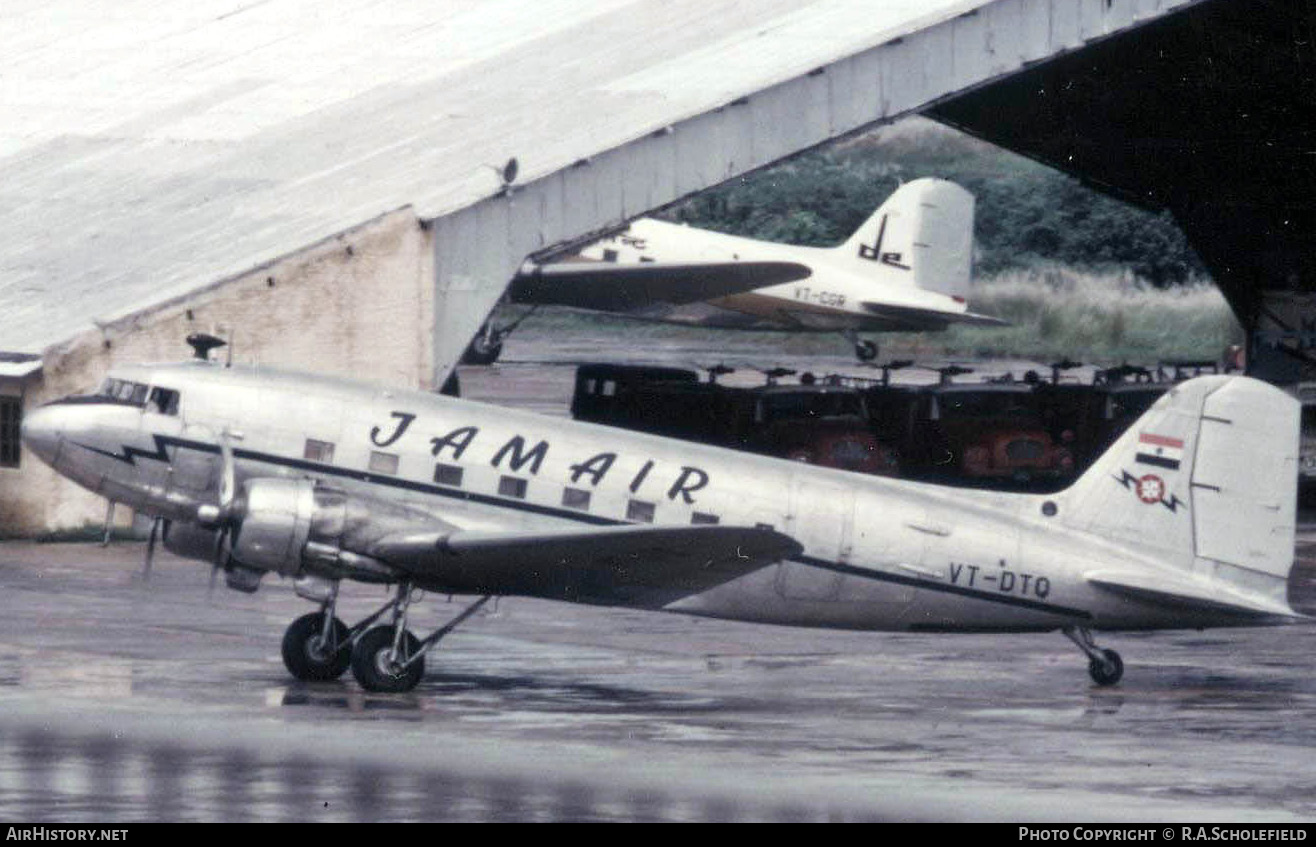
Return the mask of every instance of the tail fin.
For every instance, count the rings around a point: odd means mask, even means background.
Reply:
[[[1062,520],[1076,528],[1095,533],[1190,574],[1225,583],[1233,596],[1252,596],[1255,610],[1287,611],[1287,579],[1294,560],[1300,404],[1289,395],[1265,383],[1245,377],[1208,376],[1186,381],[1163,396],[1062,496]]]
[[[968,297],[971,283],[974,207],[974,196],[953,182],[923,177],[903,185],[841,246],[834,248],[839,259],[858,272],[948,295],[964,302]]]

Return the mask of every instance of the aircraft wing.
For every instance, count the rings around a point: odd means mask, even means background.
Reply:
[[[1217,584],[1204,584],[1184,575],[1113,570],[1092,572],[1084,575],[1087,582],[1107,591],[1154,604],[1193,609],[1214,614],[1232,613],[1247,617],[1298,617],[1287,605],[1262,597],[1246,595]]]
[[[675,600],[708,589],[798,553],[803,549],[792,538],[771,530],[728,526],[661,527],[628,525],[616,527],[527,532],[430,531],[394,533],[374,542],[369,554],[425,583],[441,584],[443,590],[461,593],[533,596],[556,600],[658,608]]]
[[[955,312],[900,306],[869,301],[865,301],[861,305],[871,317],[889,322],[889,329],[900,330],[942,330],[951,324],[966,324],[974,326],[1009,326],[1009,322],[995,317],[969,312]]]
[[[657,303],[680,304],[697,302],[806,278],[812,273],[808,266],[791,262],[734,262],[656,263],[569,262],[535,265],[518,273],[509,286],[509,296],[514,302],[564,306],[605,311],[626,311]]]

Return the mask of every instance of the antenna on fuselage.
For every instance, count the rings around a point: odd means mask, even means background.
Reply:
[[[227,341],[208,333],[192,333],[187,336],[186,341],[192,348],[194,358],[203,361],[210,361],[209,356],[213,349],[227,345]]]

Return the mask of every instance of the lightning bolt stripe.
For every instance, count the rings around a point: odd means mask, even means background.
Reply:
[[[79,442],[71,442],[91,452],[113,459],[122,463],[135,466],[137,457],[169,463],[169,457],[166,452],[168,444],[180,441],[157,434],[153,436],[155,447],[154,451],[143,449],[129,445],[121,445],[122,453],[103,450],[93,446]],[[203,448],[209,446],[197,442],[197,446]],[[208,452],[218,452],[217,446]]]

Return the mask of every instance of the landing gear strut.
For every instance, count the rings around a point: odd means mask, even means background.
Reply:
[[[339,678],[349,667],[354,646],[373,623],[395,607],[397,600],[390,600],[373,613],[349,629],[335,614],[339,584],[334,582],[319,611],[305,615],[295,620],[286,630],[282,645],[282,656],[286,667],[295,678],[306,681],[327,681]]]
[[[497,361],[501,354],[504,342],[521,324],[538,310],[539,306],[535,304],[514,321],[502,327],[495,327],[492,315],[480,329],[468,345],[461,358],[461,363],[469,365],[490,365]]]
[[[486,604],[492,597],[487,595],[474,602],[447,624],[422,640],[418,640],[406,627],[407,613],[414,593],[411,583],[402,583],[398,586],[396,599],[391,604],[394,613],[392,625],[369,629],[354,645],[351,657],[352,672],[359,684],[368,691],[397,693],[413,690],[425,672],[424,657],[440,640]]]
[[[283,639],[282,654],[285,665],[294,678],[307,681],[326,681],[336,679],[350,666],[359,684],[370,692],[403,692],[413,690],[425,672],[424,656],[444,637],[486,604],[493,597],[484,596],[469,606],[447,624],[420,641],[407,628],[407,614],[415,593],[412,583],[399,583],[394,597],[370,615],[349,629],[335,614],[339,585],[334,581],[319,611],[300,617],[289,626]],[[391,611],[391,625],[373,627],[375,622]]]
[[[1063,633],[1080,648],[1089,659],[1089,673],[1095,683],[1101,686],[1109,686],[1118,683],[1123,673],[1122,659],[1115,650],[1098,648],[1089,629],[1070,626],[1062,629]]]
[[[489,365],[497,361],[502,351],[503,341],[507,333],[500,331],[490,321],[485,323],[471,341],[461,358],[462,364],[475,365]]]

